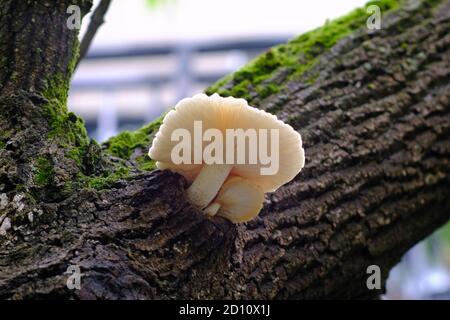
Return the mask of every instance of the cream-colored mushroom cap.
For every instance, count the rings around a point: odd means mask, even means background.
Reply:
[[[169,169],[183,175],[192,184],[187,191],[188,197],[194,204],[203,209],[212,201],[228,176],[236,176],[246,179],[264,192],[274,191],[280,186],[293,179],[300,171],[304,164],[304,153],[300,134],[289,125],[284,123],[271,114],[248,105],[246,100],[229,97],[224,98],[216,94],[209,96],[201,93],[190,98],[183,99],[166,115],[149,151],[149,155],[155,162],[159,169]],[[190,146],[191,156],[190,163],[177,164],[172,161],[172,150],[180,142],[171,138],[175,129],[184,128],[194,136],[194,125],[195,121],[201,121],[203,133],[209,129],[218,129],[223,135],[223,163],[226,163],[227,147],[226,133],[227,129],[254,129],[258,132],[266,130],[267,149],[276,142],[272,141],[271,130],[278,132],[278,148],[271,151],[278,152],[278,160],[277,171],[272,174],[264,175],[260,172],[268,169],[269,165],[258,160],[257,164],[242,163],[224,164],[206,164],[204,160],[199,163],[194,163],[194,155],[196,151],[205,149],[212,141],[204,141],[196,144],[193,137]],[[249,160],[254,155],[249,148],[245,148],[245,159]],[[237,149],[238,144],[234,143],[234,156],[243,151]],[[263,146],[258,144],[258,154]],[[270,150],[265,153],[270,155]]]
[[[246,222],[257,216],[262,208],[264,199],[264,192],[248,180],[238,177],[230,177],[225,181],[214,201],[203,211],[210,216],[217,215],[222,216],[234,223]]]

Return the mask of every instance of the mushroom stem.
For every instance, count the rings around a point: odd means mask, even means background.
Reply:
[[[215,216],[221,207],[221,205],[219,203],[215,202],[213,202],[202,211],[207,215],[211,216]]]
[[[213,164],[211,165],[204,165],[199,174],[191,185],[187,190],[187,196],[191,203],[192,203],[199,208],[203,209],[213,200],[216,195],[232,169],[232,165],[222,164]]]

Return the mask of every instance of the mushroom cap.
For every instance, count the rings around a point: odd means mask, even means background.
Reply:
[[[217,215],[224,217],[234,223],[246,222],[257,216],[263,206],[264,196],[264,192],[248,180],[238,177],[229,177],[223,185],[218,194],[213,202],[221,205]]]
[[[224,149],[223,151],[224,163],[226,155],[226,129],[255,129],[279,129],[279,161],[278,172],[272,175],[261,175],[261,168],[270,166],[259,163],[255,164],[234,164],[229,176],[238,176],[250,180],[265,192],[273,191],[294,178],[302,168],[304,164],[304,153],[300,134],[289,125],[278,120],[276,116],[248,105],[247,100],[230,97],[220,97],[217,93],[210,96],[203,94],[198,94],[190,98],[186,98],[182,100],[166,115],[149,151],[150,158],[157,161],[156,165],[160,170],[168,169],[184,176],[190,183],[196,178],[204,164],[194,164],[193,158],[194,150],[194,121],[201,121],[203,133],[208,129],[213,128],[218,129],[222,132]],[[179,128],[187,129],[191,134],[191,164],[174,164],[171,159],[171,151],[178,141],[171,141],[172,132]],[[212,142],[203,140],[202,150]],[[246,143],[246,159],[249,159],[249,149]],[[270,130],[266,134],[270,138]],[[271,144],[266,145],[269,150]]]

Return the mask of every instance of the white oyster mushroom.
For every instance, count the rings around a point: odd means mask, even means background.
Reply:
[[[273,115],[262,110],[249,106],[246,100],[229,97],[224,98],[216,94],[209,96],[202,94],[198,94],[190,98],[183,99],[166,115],[149,151],[150,158],[156,161],[156,166],[162,170],[168,169],[184,176],[190,184],[187,190],[187,196],[190,202],[210,215],[222,215],[234,222],[246,221],[257,215],[262,206],[264,192],[272,192],[295,177],[303,167],[305,159],[301,136],[290,125],[286,124]],[[230,164],[227,160],[227,153],[231,151],[224,147],[221,157],[223,162],[208,164],[203,158],[196,162],[196,151],[206,149],[213,139],[202,141],[200,146],[195,144],[193,140],[189,147],[191,154],[189,163],[175,163],[172,158],[172,151],[179,142],[171,139],[175,129],[183,129],[194,137],[195,123],[201,123],[203,132],[212,129],[226,137],[227,129],[241,129],[245,131],[249,129],[254,129],[258,132],[262,129],[278,131],[278,164],[276,173],[262,174],[267,168],[267,164],[259,162]],[[246,193],[259,204],[253,204],[252,210],[245,209],[239,218],[239,206],[232,206],[227,209],[224,205],[232,203],[231,198],[236,197],[236,203],[244,203],[242,199],[238,199],[240,192]],[[247,149],[244,159],[250,159],[254,154]],[[236,156],[237,151],[235,147],[232,156]],[[226,188],[219,192],[223,184]],[[228,141],[222,141],[226,147]],[[274,142],[269,135],[270,143]],[[241,179],[230,179],[235,176]]]

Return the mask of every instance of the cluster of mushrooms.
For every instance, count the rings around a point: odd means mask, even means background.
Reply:
[[[170,170],[184,176],[190,185],[186,191],[187,197],[192,204],[209,216],[219,215],[235,223],[248,221],[257,216],[263,205],[265,192],[272,192],[295,177],[304,166],[304,153],[300,134],[289,125],[282,122],[275,116],[262,110],[249,106],[246,100],[229,97],[222,97],[217,94],[210,96],[203,94],[198,94],[190,98],[186,98],[182,100],[166,115],[149,151],[150,158],[156,161],[156,166],[162,170]],[[225,129],[278,129],[279,135],[279,166],[278,172],[272,175],[262,175],[260,169],[264,166],[260,163],[252,164],[220,164],[193,163],[175,164],[171,158],[171,151],[178,142],[172,140],[172,132],[178,128],[183,128],[193,132],[194,128],[194,121],[201,121],[205,129],[216,128],[225,134]],[[192,144],[192,151],[199,147]]]

